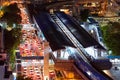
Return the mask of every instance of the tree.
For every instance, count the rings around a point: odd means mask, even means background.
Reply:
[[[7,53],[9,57],[9,59],[8,59],[12,65],[13,63],[14,65],[15,55],[15,51],[18,46],[19,46],[22,34],[21,30],[22,26],[21,28],[18,24],[20,24],[22,19],[22,17],[20,15],[20,10],[17,5],[17,3],[8,3],[7,5],[3,5],[0,9],[0,20],[2,20],[6,22],[7,24],[7,25],[2,27],[4,27],[4,45],[6,46],[4,46]]]
[[[4,47],[9,57],[9,59],[8,59],[11,64],[13,64],[11,66],[12,70],[15,66],[14,67],[15,55],[15,51],[19,45],[21,41],[22,36],[21,27],[18,27],[18,26],[14,28],[10,31],[9,31],[5,29],[4,30],[4,44],[5,46]]]
[[[108,50],[111,50],[113,55],[120,55],[120,23],[116,22],[110,22],[105,26],[101,27],[103,34],[103,38],[105,43],[108,48]]]
[[[22,35],[21,28],[17,26],[17,27],[14,28],[10,31],[9,31],[5,29],[4,32],[4,41],[5,49],[8,51],[6,52],[10,52],[10,51],[17,48],[20,43],[21,38],[22,40]]]
[[[20,14],[20,10],[17,5],[17,3],[14,3],[10,4],[10,3],[1,7],[3,8],[0,10],[2,15],[0,18],[6,22],[7,24],[8,25],[4,26],[6,29],[4,29],[4,40],[5,50],[6,48],[7,52],[10,52],[17,47],[20,43],[21,35],[22,35],[21,30],[22,26],[20,29],[20,26],[17,24],[21,23],[22,18],[21,18]],[[11,28],[11,31],[7,30],[8,29],[6,28]],[[3,15],[2,13],[3,11]],[[13,26],[14,25],[16,26]]]
[[[2,15],[0,18],[1,19],[7,22],[7,24],[9,27],[13,27],[12,26],[14,23],[17,24],[21,23],[22,18],[21,18],[20,14],[20,10],[17,5],[17,3],[14,3],[12,4],[1,7],[3,8],[0,10],[1,11],[1,15]],[[3,13],[4,13],[4,14],[3,15]]]
[[[2,10],[5,12],[12,13],[13,14],[20,13],[20,9],[18,8],[17,3],[13,3],[8,5],[3,6]],[[11,10],[12,10],[12,11],[11,12]]]

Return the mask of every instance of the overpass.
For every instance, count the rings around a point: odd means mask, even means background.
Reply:
[[[21,57],[22,60],[43,60],[45,58],[42,56],[28,56],[24,57]]]
[[[41,12],[37,15],[33,15],[33,16],[40,28],[46,38],[50,44],[50,46],[52,49],[54,51],[62,49],[66,49],[68,45],[68,47],[73,47],[75,51],[71,54],[70,55],[68,60],[63,60],[58,58],[56,59],[51,53],[52,57],[52,58],[55,63],[55,69],[57,70],[70,71],[74,71],[76,70],[83,79],[83,80],[90,79],[94,79],[94,78],[98,80],[112,80],[112,79],[103,73],[96,70],[99,70],[97,69],[90,64],[90,60],[92,60],[88,54],[84,51],[84,47],[93,46],[93,44],[97,48],[105,49],[97,42],[85,31],[80,27],[72,17],[68,16],[65,14],[61,12],[57,12],[54,14],[50,14],[46,12]],[[67,36],[64,36],[64,39],[70,39],[65,41],[69,44],[66,44],[60,40],[63,36],[61,35],[63,34]],[[93,75],[88,75],[90,74],[86,72],[89,72]],[[70,46],[69,42],[73,43]],[[69,65],[69,69],[67,66],[65,65]],[[110,67],[111,66],[107,67],[110,68]],[[58,36],[59,33],[59,38]],[[76,69],[77,67],[77,71]]]

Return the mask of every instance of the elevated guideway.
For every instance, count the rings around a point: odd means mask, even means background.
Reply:
[[[33,60],[34,59],[39,60],[43,60],[44,58],[44,56],[22,56],[21,57],[20,52],[16,52],[16,59],[21,60]]]
[[[22,60],[43,60],[45,58],[42,56],[28,56],[24,57],[21,57]]]
[[[49,43],[50,47],[51,47],[52,51],[60,50],[61,49],[65,49],[66,45],[67,46],[75,47],[72,43],[62,31],[58,26],[58,25],[54,23],[54,20],[50,17],[49,13],[44,12],[42,13],[38,14],[40,15],[33,17],[37,20],[36,21],[43,33]],[[73,64],[73,60],[71,61],[58,59],[54,57],[54,54],[53,56],[51,52],[50,54],[51,56],[54,61],[56,66],[58,65],[58,66],[62,64],[60,63],[66,63],[64,66],[66,66],[66,64],[70,66]],[[64,71],[65,69],[69,70],[70,69],[71,71],[71,66],[70,68],[66,68],[64,67]],[[63,68],[63,66],[61,67]]]
[[[58,25],[55,24],[48,13],[44,12],[40,12],[40,14],[36,16],[34,16],[35,19],[38,25],[43,33],[45,37],[49,43],[50,46],[53,52],[54,51],[59,49],[63,49],[66,47],[64,46],[69,46],[74,47],[74,46],[71,42],[67,37],[68,36],[64,35],[62,31],[60,30],[62,29],[59,29]]]
[[[38,24],[40,28],[43,32],[44,36],[45,36],[49,43],[51,48],[52,48],[53,51],[61,49],[64,49],[66,46],[75,47],[69,39],[68,37],[67,39],[67,37],[58,26],[59,25],[55,24],[53,19],[51,18],[49,13],[42,13],[38,16],[35,16],[36,21]],[[66,70],[70,70],[73,68],[71,68],[73,64],[73,60],[65,60],[56,58],[53,54],[54,53],[50,53],[51,56],[55,63],[55,66],[58,68],[59,67],[59,69]],[[63,67],[63,66],[67,66],[65,65],[69,65],[69,68]],[[61,64],[62,66],[60,67]],[[60,46],[62,47],[59,47]]]
[[[78,37],[77,40],[75,36],[76,35],[78,34],[73,34],[74,33],[65,26],[71,26],[70,22],[71,23],[74,23],[72,21],[67,23],[69,25],[65,25],[67,24],[62,21],[68,22],[66,21],[70,21],[69,19],[63,20],[60,19],[60,17],[58,17],[58,14],[52,14],[50,17],[50,14],[45,12],[46,13],[41,13],[37,16],[34,16],[35,19],[46,38],[50,43],[51,48],[57,46],[55,45],[60,46],[55,49],[52,50],[56,50],[63,49],[61,46],[65,48],[66,48],[66,46],[73,47],[77,50],[76,51],[75,53],[71,55],[71,59],[73,60],[66,60],[68,61],[57,59],[52,55],[52,59],[54,60],[56,66],[57,66],[56,68],[60,70],[65,70],[67,67],[69,71],[69,68],[65,65],[70,65],[70,69],[74,68],[73,69],[75,70],[82,76],[83,80],[88,80],[86,79],[95,80],[93,79],[100,80],[112,80],[111,78],[107,76],[107,77],[102,74],[95,69],[89,62],[88,58],[83,54],[87,54],[86,53],[84,49],[85,45],[86,47],[88,46],[92,46],[90,45],[86,45],[88,44],[84,45],[83,43],[84,47],[79,43],[82,41],[78,41]],[[63,40],[58,39],[58,35],[56,34],[59,32],[63,32],[64,37],[68,39],[67,43],[72,43],[72,46],[71,45],[67,45],[61,42],[65,41]],[[53,29],[57,29],[58,32],[55,33],[54,31],[56,31]],[[99,47],[104,48],[102,47],[101,46],[97,44],[97,45]],[[93,42],[93,45],[95,45],[96,43]],[[62,15],[61,18],[64,18]],[[76,29],[70,28],[74,30]],[[71,25],[73,26],[75,24]],[[63,36],[60,37],[63,38]],[[83,42],[85,40],[84,38]],[[80,39],[82,39],[81,37]],[[55,28],[56,27],[58,28]],[[59,42],[56,42],[57,41]],[[54,46],[51,46],[52,45]]]
[[[34,17],[41,30],[48,41],[50,45],[50,47],[51,47],[53,51],[61,49],[64,49],[62,48],[63,47],[65,48],[67,46],[75,47],[69,39],[58,26],[59,25],[55,24],[54,20],[50,17],[50,14],[46,13],[43,13],[39,14],[40,15]],[[54,61],[55,65],[56,66],[54,66],[56,70],[71,71],[75,71],[74,66],[75,68],[73,60],[66,60],[55,58],[53,54],[51,52],[50,54],[51,56]],[[79,70],[75,73],[79,75],[79,77],[78,75],[79,79],[86,80],[88,80],[87,77],[85,77]],[[55,39],[61,44],[59,44],[55,41],[53,40]],[[63,40],[59,39],[61,38],[59,37],[64,38]],[[62,36],[60,35],[58,34],[62,34]],[[60,47],[58,46],[62,46],[62,47]],[[56,48],[56,49],[54,48],[55,46]],[[80,75],[78,74],[81,73]],[[56,27],[56,31],[55,29]],[[56,32],[57,30],[57,34]],[[53,36],[55,37],[52,37]],[[52,45],[54,46],[51,46]]]
[[[89,60],[87,58],[86,55],[83,54],[86,54],[85,50],[84,50],[84,47],[79,42],[81,42],[81,40],[80,39],[84,39],[85,40],[84,36],[88,36],[86,37],[87,40],[87,37],[90,38],[90,36],[87,34],[87,32],[85,33],[86,32],[78,27],[78,25],[76,23],[74,23],[75,21],[72,21],[72,19],[71,18],[67,18],[67,15],[63,13],[60,12],[60,13],[56,13],[56,15],[53,14],[52,17],[59,26],[68,37],[70,39],[77,49],[77,53],[74,53],[74,55],[75,55],[73,59],[74,59],[76,67],[77,66],[78,69],[80,69],[89,79],[97,79],[97,80],[110,80],[111,78],[109,76],[105,76],[105,74],[104,75],[97,71],[93,66],[91,66],[91,64],[89,63]],[[96,45],[97,47],[104,49],[100,44],[96,42],[96,43],[93,44],[93,45]],[[77,34],[77,29],[80,31],[84,31],[82,33]],[[92,37],[91,37],[91,41],[96,41],[92,39]],[[75,31],[75,26],[77,28]],[[77,39],[79,39],[79,42],[78,41]],[[82,34],[82,35],[79,35],[79,34]],[[84,35],[84,34],[86,34],[86,35]],[[82,35],[84,35],[83,37]],[[71,57],[73,57],[72,55]],[[72,26],[72,29],[71,26]],[[75,36],[78,35],[78,36]],[[89,74],[90,71],[90,74]],[[56,16],[56,15],[58,15]],[[82,38],[81,37],[82,36]],[[83,44],[83,45],[85,45]],[[74,26],[74,27],[73,27]],[[71,29],[70,29],[71,28]],[[75,33],[75,34],[74,34]],[[84,34],[83,34],[84,33]],[[80,36],[80,37],[79,36]],[[79,38],[78,38],[79,37]],[[77,38],[77,39],[76,38]]]
[[[85,32],[87,31],[83,29],[77,22],[77,21],[70,16],[65,14],[64,12],[55,12],[56,16],[60,19],[63,24],[65,25],[66,29],[68,29],[77,40],[78,42],[79,43],[85,48],[92,46],[95,46],[97,48],[106,50],[105,49],[105,48],[98,43],[88,32]]]

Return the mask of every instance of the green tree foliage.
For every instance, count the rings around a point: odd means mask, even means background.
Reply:
[[[1,12],[2,10],[4,13],[2,17],[0,18],[3,20],[7,23],[7,26],[3,26],[6,27],[4,28],[11,27],[12,30],[10,31],[9,32],[6,28],[4,31],[4,42],[5,48],[7,51],[8,52],[13,52],[16,47],[17,47],[20,42],[21,36],[22,32],[21,34],[21,30],[20,26],[16,25],[20,23],[21,23],[22,18],[21,18],[20,14],[20,10],[17,5],[17,3],[11,3],[13,4],[2,6]],[[15,26],[12,25],[15,24]]]
[[[11,4],[7,6],[3,6],[2,10],[4,10],[4,12],[13,13],[13,14],[20,13],[20,9],[18,8],[17,3],[12,3],[14,4]]]
[[[89,14],[90,11],[87,9],[83,9],[85,10],[81,10],[80,13],[81,20],[84,22],[86,22],[87,18],[88,18]]]
[[[17,5],[17,3],[13,3],[9,5],[5,5],[1,7],[2,9],[0,11],[1,11],[1,15],[2,15],[0,18],[2,20],[6,22],[7,24],[7,26],[2,26],[6,28],[5,30],[4,28],[4,40],[5,50],[7,51],[9,58],[10,63],[13,64],[14,64],[15,56],[15,51],[18,46],[20,43],[22,32],[21,34],[21,30],[22,26],[21,28],[18,24],[20,24],[22,19],[20,15],[20,10]],[[9,31],[10,30],[6,30],[9,28],[13,29]],[[12,25],[15,24],[15,26]]]
[[[0,18],[6,21],[9,27],[13,27],[11,25],[14,23],[18,24],[21,23],[22,18],[21,18],[20,14],[20,10],[17,5],[17,3],[13,3],[15,4],[11,4],[8,6],[4,6],[2,7],[2,11],[4,11],[4,15]]]
[[[16,27],[14,28],[10,31],[9,31],[5,29],[4,32],[4,41],[5,49],[8,50],[6,51],[10,53],[14,51],[12,50],[15,50],[18,46],[20,43],[20,39],[21,41],[22,35],[21,28],[20,27]]]
[[[107,26],[105,26],[101,27],[102,31],[103,31],[103,35],[104,41],[109,50],[111,50],[113,55],[120,55],[120,23],[116,22],[109,22]]]
[[[6,12],[7,13],[4,13],[3,17],[9,26],[10,26],[15,23],[19,24],[21,21],[21,16],[17,14],[10,13]]]
[[[17,27],[14,28],[10,31],[9,31],[5,29],[4,30],[4,44],[5,46],[4,47],[6,50],[9,57],[9,62],[13,65],[10,66],[12,70],[13,68],[14,70],[15,65],[14,67],[15,55],[15,51],[19,45],[21,40],[22,36],[21,28],[17,26]]]

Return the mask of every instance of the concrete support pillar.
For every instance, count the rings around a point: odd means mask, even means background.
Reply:
[[[49,53],[44,53],[44,80],[49,80]]]
[[[99,57],[97,58],[102,57],[101,54],[101,49],[97,49],[97,52],[98,56],[96,57]]]
[[[61,50],[57,50],[57,58],[60,58],[61,56]]]

